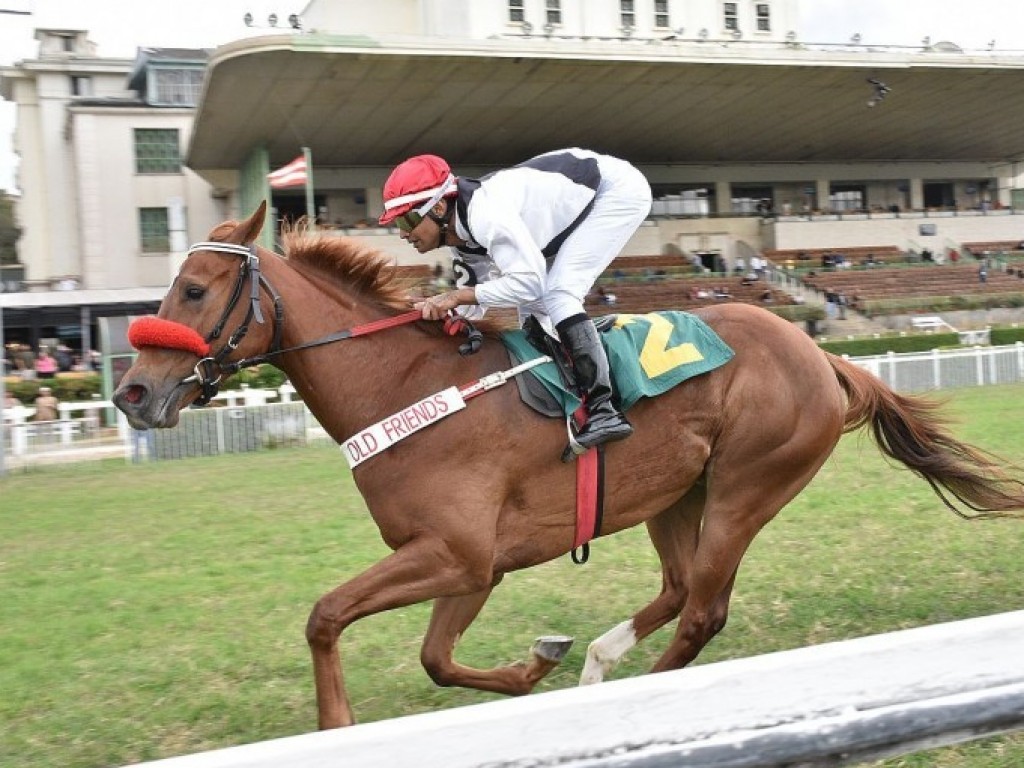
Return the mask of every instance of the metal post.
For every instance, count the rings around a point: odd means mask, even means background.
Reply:
[[[86,371],[92,370],[92,365],[91,352],[92,348],[91,327],[91,313],[89,305],[83,305],[80,310],[81,349],[81,362]]]
[[[5,460],[5,442],[7,429],[2,416],[3,404],[6,400],[5,381],[5,376],[6,372],[3,368],[2,362],[0,362],[0,478],[6,473]],[[3,305],[2,298],[0,298],[0,357],[5,354],[3,320]]]
[[[303,147],[302,149],[306,166],[306,182],[305,187],[306,209],[306,213],[308,221],[310,227],[315,227],[317,217],[315,208],[314,197],[313,170],[311,149],[307,147]]]

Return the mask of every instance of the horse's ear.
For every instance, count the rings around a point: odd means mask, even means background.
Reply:
[[[260,204],[254,213],[247,219],[243,222],[239,223],[232,235],[231,240],[243,245],[247,245],[255,241],[262,230],[265,220],[267,204],[264,199]]]

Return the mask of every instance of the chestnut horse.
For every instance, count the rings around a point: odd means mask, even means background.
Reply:
[[[764,310],[743,304],[725,304],[696,311],[736,353],[732,361],[652,399],[643,399],[628,412],[636,434],[606,448],[604,536],[645,522],[664,571],[661,591],[650,603],[589,646],[581,682],[599,682],[629,648],[675,618],[679,628],[653,670],[678,669],[691,661],[724,625],[738,567],[755,534],[812,480],[844,432],[869,424],[882,451],[923,477],[954,511],[958,502],[981,514],[1024,509],[1024,488],[982,452],[958,441],[944,429],[929,400],[896,394],[875,377],[839,357],[824,353],[801,329]],[[253,245],[264,224],[264,204],[247,221],[222,223],[186,259],[146,334],[136,334],[140,355],[121,381],[113,400],[137,429],[173,427],[182,408],[215,392],[220,373],[269,358],[284,371],[325,430],[338,442],[436,393],[509,368],[507,353],[490,328],[477,355],[460,356],[458,343],[436,323],[417,321],[376,330],[410,310],[409,300],[389,259],[350,240],[296,231],[285,235],[285,257]],[[549,561],[573,549],[575,520],[575,466],[558,461],[567,440],[564,422],[543,417],[521,403],[516,386],[504,386],[469,401],[465,409],[413,434],[353,469],[354,480],[391,554],[317,600],[307,623],[321,729],[354,723],[344,681],[338,643],[343,629],[363,616],[432,599],[433,611],[422,646],[421,661],[435,683],[524,695],[560,662],[570,638],[538,640],[529,662],[479,670],[456,662],[453,649],[506,573]]]

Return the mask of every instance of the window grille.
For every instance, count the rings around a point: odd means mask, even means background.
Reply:
[[[670,28],[670,20],[668,8],[668,0],[655,0],[654,7],[655,12],[654,17],[654,24],[656,28],[665,29]]]
[[[175,129],[135,129],[134,133],[135,143],[135,150],[136,172],[140,174],[175,173],[181,173],[181,165],[179,145],[179,131]]]
[[[142,253],[166,253],[170,251],[170,239],[168,213],[167,208],[139,208],[140,240]]]

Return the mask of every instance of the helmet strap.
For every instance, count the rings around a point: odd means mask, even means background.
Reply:
[[[446,209],[443,215],[436,214],[433,209],[427,212],[426,216],[436,223],[439,228],[439,247],[447,244],[447,236],[449,231],[451,219],[455,209],[453,205],[449,205],[446,201],[445,205]]]

